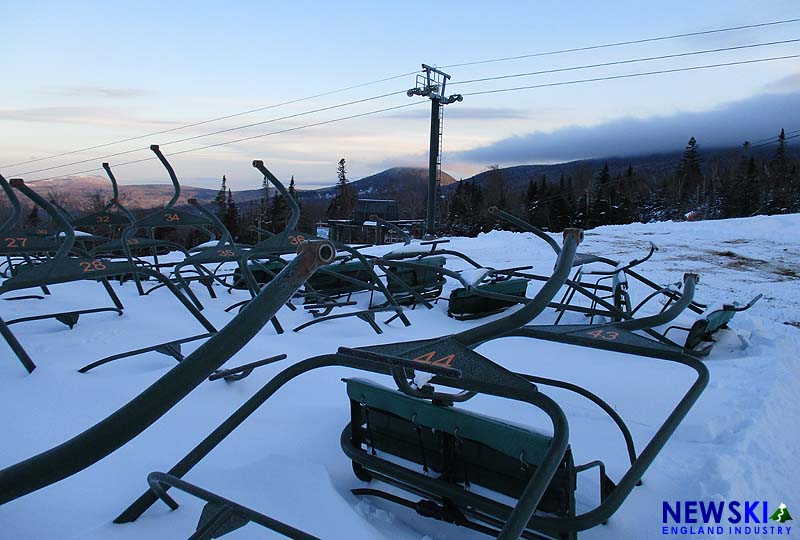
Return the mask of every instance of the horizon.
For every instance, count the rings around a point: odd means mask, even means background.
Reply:
[[[134,149],[224,130],[228,132],[163,147],[183,184],[214,190],[224,173],[237,192],[259,187],[262,177],[250,168],[251,159],[263,159],[279,178],[295,177],[299,190],[314,190],[334,184],[337,160],[345,156],[350,180],[365,178],[394,166],[427,167],[429,108],[425,99],[405,96],[421,63],[436,60],[443,66],[505,57],[791,19],[795,5],[787,0],[760,6],[758,16],[741,17],[749,3],[716,1],[697,5],[689,2],[631,10],[629,5],[540,6],[523,11],[513,1],[486,8],[445,2],[441,8],[454,14],[456,25],[422,21],[408,11],[373,5],[313,6],[300,16],[289,6],[243,2],[222,9],[202,2],[189,12],[179,6],[75,6],[67,12],[58,1],[43,9],[25,5],[3,6],[7,20],[16,22],[7,34],[11,51],[0,63],[16,84],[0,87],[0,173],[9,178],[23,175],[27,182],[92,169],[107,155],[121,185],[165,183],[164,171],[156,161],[122,165],[151,155]],[[680,152],[691,135],[705,148],[730,147],[800,128],[800,70],[792,59],[555,86],[584,78],[607,78],[800,54],[799,21],[783,24],[595,50],[446,68],[452,76],[445,93],[467,93],[463,102],[445,106],[442,169],[456,178],[473,176],[491,165],[552,164],[587,159],[632,155]],[[391,80],[208,124],[80,152],[76,150],[299,99],[390,76]],[[470,80],[666,56],[673,58],[482,82]],[[270,9],[270,39],[241,30],[252,24],[254,11]],[[425,42],[433,33],[444,46],[436,52],[407,45]],[[334,119],[391,107],[405,108],[329,124]],[[270,41],[293,44],[289,54],[271,54]],[[542,87],[506,93],[474,94],[525,85]],[[8,165],[64,152],[70,155],[14,166]],[[230,140],[283,131],[277,134],[229,145]],[[342,105],[392,92],[403,95]],[[124,28],[108,28],[108,19],[126,21]],[[91,39],[75,39],[76,32],[92,29]],[[485,24],[490,11],[495,24]],[[262,124],[239,130],[242,124]]]
[[[682,155],[683,151],[683,149],[661,152],[644,153],[633,155],[613,155],[583,158],[561,161],[530,163],[523,163],[500,167],[501,171],[517,167],[553,167],[566,166],[588,162],[610,162],[614,160],[627,161]],[[107,177],[99,174],[72,177],[45,179],[26,181],[35,187],[37,183],[87,180],[98,179],[104,182],[108,181]],[[348,178],[348,182],[357,182],[396,169],[410,168],[410,169],[427,171],[427,167],[414,167],[402,165],[390,167],[359,178]],[[698,147],[702,155],[705,151],[716,152],[733,152],[741,149],[741,147],[731,146],[710,146],[701,144],[698,140]],[[143,183],[119,182],[119,186],[131,186],[135,187],[148,186],[170,185],[169,179],[165,178],[159,181],[155,181]],[[454,183],[471,180],[490,169],[484,167],[473,175],[466,177],[456,177],[443,168],[442,172],[453,178]],[[298,188],[298,192],[307,192],[333,189],[337,186],[335,178],[330,184],[312,187]],[[186,183],[179,178],[181,188],[198,189],[213,191],[218,191],[220,185],[208,186],[199,186]],[[233,194],[260,189],[261,185],[237,189],[230,188],[230,179],[226,179],[228,186]],[[758,152],[769,153],[769,147],[762,144]],[[206,179],[210,182],[221,183],[221,177],[216,179]],[[555,183],[555,178],[550,180]],[[787,142],[787,146],[792,143]],[[611,165],[612,170],[615,165]]]

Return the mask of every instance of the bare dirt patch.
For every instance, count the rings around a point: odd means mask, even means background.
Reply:
[[[777,276],[779,280],[794,279],[800,278],[798,271],[788,268],[783,265],[760,259],[748,257],[730,250],[725,250],[721,251],[710,251],[706,252],[713,257],[705,257],[705,261],[715,257],[722,258],[722,263],[725,267],[744,271],[753,270],[757,270]]]

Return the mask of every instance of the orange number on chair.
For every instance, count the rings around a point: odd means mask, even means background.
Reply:
[[[289,236],[289,241],[291,245],[297,245],[305,240],[304,236],[299,235],[297,236]]]
[[[451,367],[452,362],[455,358],[455,354],[450,354],[438,359],[433,360],[436,355],[436,351],[432,351],[416,357],[413,361],[422,363],[427,364],[446,367]]]
[[[83,268],[83,272],[91,272],[103,270],[107,268],[103,261],[99,260],[95,260],[93,261],[81,261],[79,262],[82,268]]]
[[[97,215],[96,218],[97,223],[110,223],[110,219],[111,219],[109,215]]]
[[[619,336],[619,332],[613,331],[596,330],[594,331],[587,332],[587,335],[589,335],[596,339],[600,339],[610,341],[615,341]]]
[[[165,216],[166,221],[172,222],[176,222],[180,221],[180,216],[176,213],[166,213]]]
[[[450,354],[439,359],[433,361],[431,365],[435,365],[447,367],[451,367],[452,362],[456,356],[454,354]]]
[[[137,245],[139,244],[139,240],[135,238],[131,239],[128,239],[127,241],[127,245]]]
[[[218,252],[219,256],[226,257],[231,257],[235,256],[235,252],[234,251],[229,249],[224,249],[226,250],[218,250]]]
[[[6,247],[11,248],[26,247],[27,241],[27,237],[17,237],[15,238],[11,237],[7,237],[3,239],[6,243]]]

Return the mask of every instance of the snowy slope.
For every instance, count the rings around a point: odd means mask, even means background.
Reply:
[[[765,295],[750,312],[738,314],[706,361],[712,375],[709,387],[633,493],[608,524],[580,534],[581,539],[661,539],[661,500],[753,498],[798,507],[800,422],[796,420],[800,396],[800,329],[783,323],[800,322],[800,214],[709,222],[640,224],[604,227],[589,231],[580,249],[625,261],[644,254],[650,240],[661,248],[641,269],[643,274],[661,283],[677,282],[686,270],[702,275],[696,297],[704,303],[715,304]],[[3,540],[185,538],[194,530],[202,506],[198,500],[182,493],[174,494],[182,506],[174,513],[159,503],[134,524],[112,525],[111,520],[146,488],[146,474],[168,469],[277,372],[295,361],[338,348],[436,337],[486,322],[449,320],[444,301],[433,309],[408,311],[411,328],[394,321],[380,337],[355,318],[333,321],[277,336],[268,326],[228,364],[237,365],[283,352],[289,359],[257,370],[239,383],[205,382],[146,432],[106,459],[71,478],[0,507],[0,536]],[[339,436],[350,415],[342,378],[354,372],[330,368],[313,372],[289,384],[187,475],[185,479],[326,539],[464,539],[485,537],[460,528],[426,519],[390,503],[353,497],[348,490],[360,486],[339,446]],[[204,331],[163,288],[142,298],[129,283],[117,289],[126,306],[125,314],[84,315],[73,331],[53,320],[16,325],[12,328],[40,368],[28,376],[4,344],[0,342],[1,468],[62,442],[113,412],[173,366],[171,358],[153,353],[115,362],[82,376],[76,369],[105,355]],[[483,345],[477,350],[509,368],[581,384],[607,400],[627,420],[639,449],[648,440],[692,381],[691,370],[666,362],[520,338],[506,338]],[[576,463],[602,458],[614,480],[627,469],[622,438],[600,410],[578,396],[543,387],[567,412]],[[538,273],[549,273],[555,258],[550,248],[532,235],[497,231],[472,239],[456,238],[448,246],[495,268],[533,264]],[[35,313],[111,305],[98,284],[90,282],[55,286],[46,300],[0,303],[4,320]],[[481,396],[468,405],[490,415],[547,430],[547,421],[523,405]],[[234,316],[223,309],[246,295],[219,290],[217,300],[197,286],[207,317],[220,327]],[[597,474],[585,473],[579,484],[579,511],[597,503]],[[287,330],[308,319],[308,314],[283,308],[278,316]],[[279,538],[251,524],[225,538]],[[547,311],[538,320],[548,322],[554,315]],[[449,261],[448,267],[460,269],[459,261]],[[384,252],[399,246],[372,248]],[[690,315],[677,322],[691,323]]]

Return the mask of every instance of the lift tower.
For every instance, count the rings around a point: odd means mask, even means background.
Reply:
[[[423,73],[418,74],[416,78],[416,87],[408,90],[406,94],[410,97],[416,95],[430,98],[431,104],[430,141],[429,150],[429,179],[427,193],[427,202],[425,232],[426,238],[432,238],[436,236],[436,207],[440,189],[443,107],[442,106],[463,100],[463,95],[455,94],[445,97],[446,82],[452,77],[448,74],[427,64],[422,64]]]

